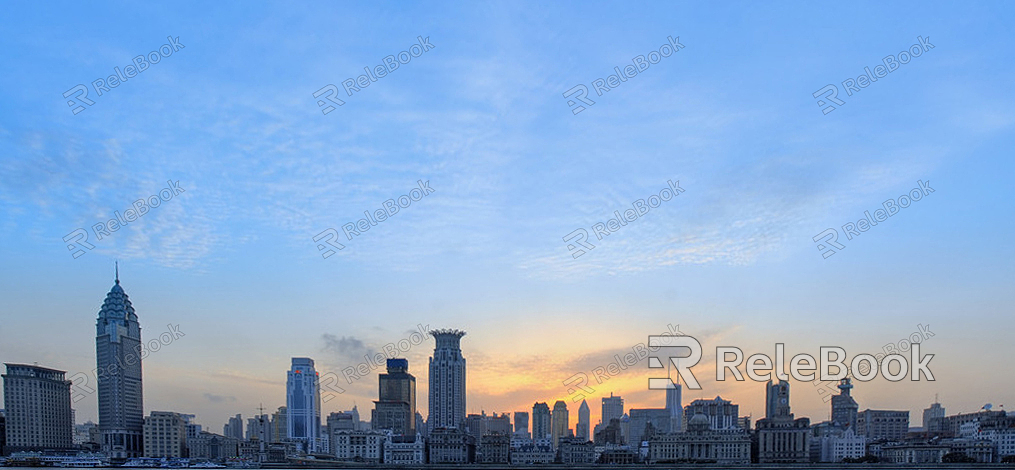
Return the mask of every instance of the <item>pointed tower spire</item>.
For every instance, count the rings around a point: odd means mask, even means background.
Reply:
[[[118,260],[116,260],[115,263],[115,283],[118,284],[119,284],[118,271]]]

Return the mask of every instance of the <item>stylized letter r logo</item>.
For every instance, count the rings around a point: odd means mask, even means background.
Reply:
[[[676,368],[680,378],[684,381],[688,388],[694,390],[701,390],[700,386],[690,369],[699,362],[702,356],[702,350],[700,344],[694,337],[688,336],[654,335],[649,335],[648,347],[670,351],[671,355],[663,356],[657,352],[658,355],[649,355],[648,360],[648,368],[662,368],[666,367],[659,357],[663,357]],[[674,387],[670,378],[649,378],[649,389],[656,390],[663,390]],[[686,359],[685,363],[681,364],[679,359]]]

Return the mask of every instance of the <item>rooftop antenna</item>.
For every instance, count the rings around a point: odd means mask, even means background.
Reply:
[[[118,271],[118,260],[116,260],[115,263],[115,283],[118,284],[119,284]]]

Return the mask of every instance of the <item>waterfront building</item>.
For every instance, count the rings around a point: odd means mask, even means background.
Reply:
[[[475,462],[476,448],[476,442],[472,435],[459,428],[432,428],[427,445],[428,451],[428,464],[466,464]]]
[[[143,428],[143,436],[144,458],[182,458],[188,456],[187,447],[187,435],[186,422],[180,413],[159,411],[152,411],[144,421]]]
[[[107,294],[98,314],[96,329],[97,389],[99,425],[102,436],[101,449],[112,459],[121,460],[143,456],[143,423],[142,350],[141,331],[137,315],[128,296],[120,284],[117,270],[114,285]],[[158,344],[160,339],[154,339],[151,344]]]
[[[751,460],[751,438],[747,431],[738,427],[731,427],[720,429],[713,429],[711,420],[706,415],[699,413],[689,418],[686,432],[663,434],[657,434],[648,440],[648,460],[652,463],[691,463],[695,462],[714,463],[721,465],[738,465],[749,464]]]
[[[857,414],[856,422],[857,434],[865,437],[869,440],[876,440],[883,439],[893,441],[901,441],[905,439],[909,429],[909,411],[879,410],[875,410],[867,409]]]
[[[71,382],[65,379],[65,371],[30,365],[8,363],[3,375],[5,443],[6,453],[32,451],[71,449],[74,442],[73,432],[74,428],[70,389]],[[0,447],[0,453],[5,448]]]
[[[532,414],[532,439],[541,439],[551,437],[552,433],[552,421],[549,406],[544,402],[538,402],[533,405]]]
[[[558,448],[560,438],[566,437],[570,431],[569,420],[569,412],[565,402],[561,400],[557,400],[553,408],[551,419],[551,438],[554,449]]]
[[[435,348],[429,363],[429,412],[428,425],[430,429],[441,428],[463,428],[466,415],[466,361],[462,354],[460,343],[461,339],[466,333],[459,330],[440,329],[429,332],[435,339]]]
[[[774,463],[808,463],[810,459],[810,443],[811,431],[809,427],[809,419],[805,418],[795,419],[790,410],[789,391],[789,383],[780,379],[776,384],[770,381],[766,384],[766,417],[756,422],[758,445],[758,461],[765,464]]]
[[[304,442],[304,451],[311,453],[317,452],[320,446],[321,410],[321,403],[318,374],[315,369],[313,359],[300,357],[293,357],[291,368],[287,374],[287,410],[288,438],[297,441]]]

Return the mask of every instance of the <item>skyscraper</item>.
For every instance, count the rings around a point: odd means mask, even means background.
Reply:
[[[611,391],[611,396],[602,398],[601,419],[603,426],[608,426],[612,418],[620,420],[624,414],[624,402],[621,396],[617,396],[615,397]]]
[[[442,428],[452,428],[463,429],[466,416],[466,362],[460,347],[460,339],[467,333],[459,330],[442,329],[429,332],[436,340],[435,348],[429,363],[429,410],[428,425],[431,429]]]
[[[387,374],[379,374],[379,393],[372,416],[372,430],[391,430],[395,434],[410,436],[415,435],[416,391],[415,377],[408,373],[408,360],[399,358],[387,359]]]
[[[665,409],[669,411],[670,415],[670,428],[671,432],[683,432],[683,412],[681,386],[679,383],[671,382],[671,387],[666,389],[666,400]]]
[[[319,378],[314,366],[314,361],[309,358],[292,358],[292,364],[287,376],[287,402],[288,424],[288,438],[305,442],[307,452],[317,452],[320,438],[321,416]]]
[[[529,437],[529,412],[514,412],[514,434],[518,436]]]
[[[65,372],[31,365],[6,364],[6,374],[2,375],[6,420],[7,452],[41,450],[68,449],[73,447],[73,416],[71,408],[70,381],[65,380]]]
[[[570,430],[569,421],[569,413],[565,402],[561,400],[557,400],[553,408],[552,417],[552,427],[551,431],[553,448],[557,449],[560,438],[567,437]]]
[[[244,437],[243,428],[243,421],[241,415],[238,414],[233,417],[229,418],[227,422],[223,427],[223,435],[227,437],[231,437],[241,441]]]
[[[838,387],[841,392],[837,395],[831,397],[831,421],[838,426],[845,428],[851,428],[856,431],[858,404],[850,395],[850,391],[853,387],[849,377],[840,380]]]
[[[937,397],[935,397],[935,403],[934,403],[923,411],[922,425],[925,431],[928,431],[930,426],[931,420],[935,418],[945,418],[945,408],[941,406],[941,404],[937,402]]]
[[[578,412],[578,419],[575,431],[576,437],[583,442],[589,441],[590,433],[590,409],[584,398]]]
[[[551,436],[551,416],[549,406],[544,402],[538,402],[533,405],[532,414],[532,439],[544,439]]]
[[[766,418],[771,419],[778,417],[784,417],[791,416],[789,401],[789,383],[780,379],[778,382],[769,381],[766,385]]]
[[[790,409],[789,396],[789,383],[780,379],[777,384],[770,381],[766,384],[766,417],[757,421],[758,459],[759,463],[808,463],[810,459],[810,445],[811,433],[809,419],[803,418],[795,419]]]
[[[107,295],[100,310],[96,324],[96,341],[99,429],[102,436],[101,449],[114,459],[124,459],[143,456],[143,427],[144,423],[141,354],[141,332],[138,318],[130,301],[120,284],[117,267],[115,283]]]

